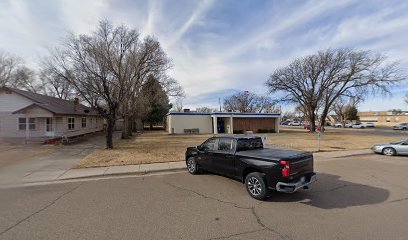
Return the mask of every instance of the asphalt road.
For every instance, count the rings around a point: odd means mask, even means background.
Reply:
[[[318,181],[312,189],[302,191],[292,195],[275,193],[266,201],[257,201],[249,197],[241,183],[224,177],[208,174],[193,176],[184,172],[154,176],[130,177],[15,188],[0,189],[0,239],[371,239],[406,239],[408,234],[407,222],[408,216],[408,157],[387,157],[371,154],[339,158],[325,159],[314,163],[318,172]]]

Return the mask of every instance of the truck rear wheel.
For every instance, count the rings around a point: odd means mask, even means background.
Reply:
[[[258,172],[252,172],[246,176],[245,182],[246,188],[251,197],[256,198],[254,199],[262,200],[266,198],[267,194],[267,186],[265,182],[263,174]]]

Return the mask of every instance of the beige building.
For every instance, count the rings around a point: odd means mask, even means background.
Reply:
[[[208,113],[186,112],[170,112],[167,116],[167,131],[171,134],[175,134],[194,133],[199,134],[241,134],[246,132],[244,131],[252,131],[255,133],[279,132],[280,114],[260,113],[236,113],[226,112]]]
[[[404,111],[372,111],[368,112],[359,112],[358,115],[361,122],[372,122],[378,125],[392,126],[400,123],[404,123],[408,122],[408,112]]]
[[[28,140],[33,139],[41,139],[45,141],[55,139],[61,139],[62,136],[71,137],[82,135],[103,130],[104,121],[95,111],[79,103],[79,101],[73,101],[65,100],[12,88],[0,87],[0,138],[20,138]]]

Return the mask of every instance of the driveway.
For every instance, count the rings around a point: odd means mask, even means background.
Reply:
[[[362,154],[358,156],[323,158],[314,162],[318,173],[318,182],[309,190],[304,190],[294,194],[273,193],[267,201],[257,201],[249,197],[244,187],[240,182],[212,174],[206,174],[193,176],[185,173],[80,181],[68,183],[7,189],[0,189],[0,239],[204,239],[314,239],[405,239],[408,234],[406,223],[408,216],[408,157],[386,157],[374,154]]]
[[[79,141],[70,145],[64,146],[60,146],[33,144],[24,145],[6,142],[3,141],[0,145],[1,150],[0,155],[0,187],[15,185],[23,183],[38,182],[52,180],[63,174],[70,169],[75,166],[77,162],[90,153],[95,149],[104,147],[105,141],[105,136],[100,133],[82,139]],[[118,134],[115,135],[117,138]]]

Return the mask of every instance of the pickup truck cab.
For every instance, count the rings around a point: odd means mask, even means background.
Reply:
[[[196,147],[188,147],[185,155],[187,170],[192,174],[196,174],[203,170],[213,172],[233,178],[237,179],[244,183],[248,192],[253,198],[261,200],[266,198],[271,190],[288,193],[293,193],[302,188],[306,189],[317,179],[313,169],[313,157],[312,153],[286,149],[270,148],[264,148],[263,143],[261,138],[257,136],[223,136],[210,138],[200,145]]]

